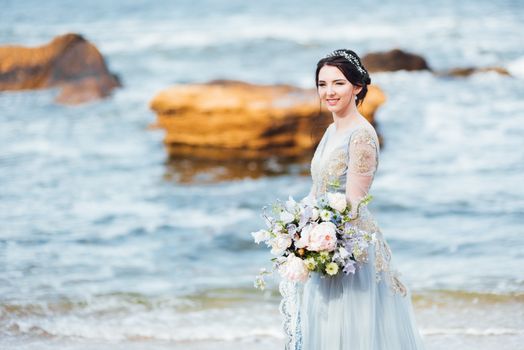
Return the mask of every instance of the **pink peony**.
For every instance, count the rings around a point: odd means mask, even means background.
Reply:
[[[336,247],[337,240],[336,233],[336,226],[331,222],[322,222],[313,228],[309,233],[309,242],[308,249],[312,251],[333,251]]]
[[[309,234],[312,229],[318,224],[315,223],[313,224],[309,224],[305,225],[300,234],[300,239],[295,241],[295,247],[298,248],[308,248],[309,242]]]
[[[290,281],[299,282],[305,282],[309,275],[309,271],[306,266],[304,262],[301,258],[297,257],[293,254],[290,254],[286,259],[286,260],[279,268],[279,272],[282,277]]]

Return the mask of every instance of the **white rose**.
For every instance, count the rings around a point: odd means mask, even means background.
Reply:
[[[289,246],[291,245],[292,241],[290,235],[280,234],[276,236],[278,237],[273,238],[270,242],[271,248],[272,246],[271,253],[271,254],[276,255],[282,255]]]
[[[340,212],[341,213],[346,209],[347,205],[345,194],[341,193],[327,193],[328,202],[330,207]]]
[[[255,243],[258,244],[261,242],[268,240],[270,238],[270,234],[269,231],[263,229],[255,232],[252,232],[251,234],[254,239]]]
[[[306,265],[303,260],[295,256],[294,254],[290,254],[287,258],[285,262],[279,267],[279,272],[282,277],[290,281],[301,282],[305,282],[309,275],[309,271]]]

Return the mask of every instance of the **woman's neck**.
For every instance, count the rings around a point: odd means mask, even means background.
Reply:
[[[354,104],[352,104],[348,110],[343,112],[339,114],[333,112],[333,120],[337,131],[342,130],[346,130],[356,125],[361,117],[361,116]]]

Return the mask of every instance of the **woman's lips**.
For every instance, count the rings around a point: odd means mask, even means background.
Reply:
[[[326,99],[326,101],[328,104],[328,105],[332,106],[336,105],[339,99]]]

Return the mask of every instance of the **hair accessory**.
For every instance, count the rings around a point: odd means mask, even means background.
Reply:
[[[342,49],[337,49],[339,50],[334,50],[334,51],[325,56],[325,58],[332,57],[340,56],[343,57],[355,66],[358,70],[360,72],[363,74],[366,74],[366,70],[361,66],[357,58],[352,55],[347,53],[346,51]]]

